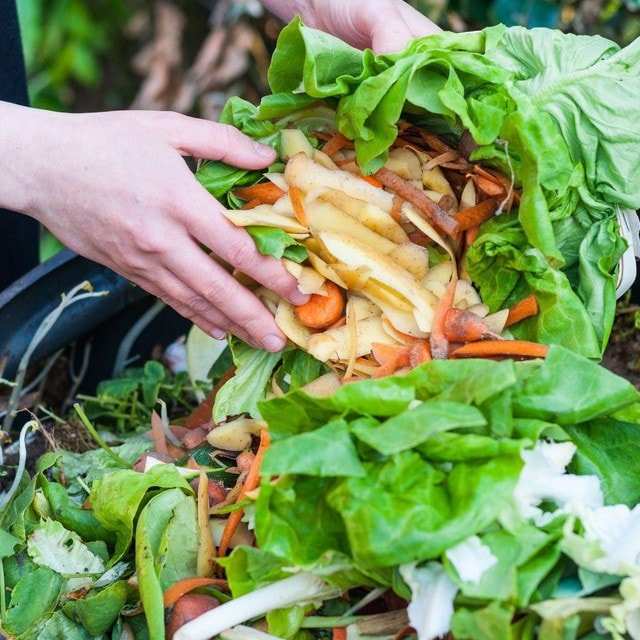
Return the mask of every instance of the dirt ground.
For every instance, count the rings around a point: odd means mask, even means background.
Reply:
[[[618,311],[608,347],[603,360],[603,365],[621,376],[626,378],[640,390],[640,327],[636,327],[636,315],[640,321],[640,306],[638,302],[625,299],[618,304]],[[640,302],[640,291],[634,293],[633,298],[638,297]]]

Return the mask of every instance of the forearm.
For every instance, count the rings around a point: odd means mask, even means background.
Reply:
[[[30,209],[30,190],[28,185],[29,157],[38,154],[37,135],[34,129],[32,109],[0,101],[0,122],[7,124],[0,127],[0,174],[3,178],[0,182],[0,207],[24,213]]]

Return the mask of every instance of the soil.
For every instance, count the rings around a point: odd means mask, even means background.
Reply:
[[[624,301],[619,304],[616,318],[609,343],[603,359],[603,365],[628,380],[640,390],[640,327],[635,324],[640,321],[640,305],[632,302]]]

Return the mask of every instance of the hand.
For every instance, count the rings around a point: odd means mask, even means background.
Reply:
[[[89,114],[60,114],[0,103],[0,121],[12,123],[0,130],[0,205],[34,216],[69,248],[118,272],[161,299],[214,337],[221,337],[228,331],[251,343],[275,352],[283,347],[286,341],[266,307],[213,258],[221,259],[295,304],[308,299],[297,290],[297,282],[279,261],[259,254],[247,232],[232,225],[223,215],[223,208],[196,180],[181,155],[221,160],[240,167],[258,169],[268,166],[276,157],[272,149],[253,142],[234,128],[172,113],[132,111]],[[209,248],[212,258],[199,245]]]
[[[408,4],[402,0],[263,0],[263,4],[284,20],[288,21],[298,13],[307,25],[335,35],[353,46],[363,49],[368,47],[378,54],[401,51],[411,39],[441,32],[440,28]]]

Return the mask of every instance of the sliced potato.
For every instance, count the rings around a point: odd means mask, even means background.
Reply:
[[[408,236],[400,224],[393,219],[389,213],[373,204],[362,201],[352,197],[343,192],[332,189],[325,189],[321,197],[346,213],[354,217],[363,224],[369,228],[397,244],[408,242]]]
[[[295,215],[292,203],[289,194],[285,193],[286,194],[281,197],[272,205],[273,211],[278,214],[286,216],[295,219]],[[288,190],[288,184],[287,186],[287,192]]]
[[[280,136],[280,156],[282,160],[286,161],[297,154],[302,153],[310,157],[314,150],[306,136],[300,129],[294,128],[281,129]]]
[[[374,279],[369,279],[361,289],[361,293],[374,302],[382,309],[386,305],[404,313],[411,314],[413,309],[412,305],[407,298],[399,294],[394,290]]]
[[[330,280],[344,289],[348,289],[348,286],[335,269],[319,256],[318,254],[308,250],[308,259],[314,269],[326,279]]]
[[[415,180],[420,181],[422,178],[422,169],[420,160],[416,154],[407,148],[394,148],[389,152],[389,156],[384,166],[389,169],[404,179],[409,180]]]
[[[454,264],[450,259],[431,266],[423,281],[424,286],[434,293],[436,296],[441,297],[446,287],[455,275]]]
[[[339,169],[339,168],[329,155],[320,150],[314,149],[311,157],[314,161],[323,166],[329,169]]]
[[[460,211],[463,211],[472,207],[476,205],[477,199],[476,201],[477,195],[475,184],[473,180],[469,179],[465,185],[460,197]]]
[[[371,270],[366,267],[361,267],[355,268],[336,262],[331,265],[331,267],[338,275],[341,280],[345,283],[349,291],[360,291],[365,287],[371,276]]]
[[[238,418],[231,421],[218,425],[207,434],[206,438],[209,444],[216,448],[233,451],[241,451],[248,448],[251,444],[253,435],[259,435],[261,430],[267,428],[267,424],[263,421],[250,418]]]
[[[284,174],[289,185],[298,187],[302,192],[309,192],[320,187],[327,187],[341,191],[357,199],[373,203],[385,211],[390,212],[393,205],[393,195],[369,183],[346,171],[327,169],[303,154],[297,154],[287,163]]]
[[[456,284],[456,290],[454,296],[454,306],[463,309],[467,309],[471,306],[481,303],[482,301],[479,295],[471,283],[467,280],[459,278]]]
[[[373,231],[353,217],[328,202],[316,200],[305,204],[305,211],[310,229],[315,232],[324,231],[333,231],[345,234],[363,242],[386,255],[397,247],[395,243],[383,236]]]
[[[295,307],[285,300],[280,300],[275,315],[275,320],[277,325],[289,340],[301,348],[306,350],[308,347],[308,342],[312,332],[306,327],[300,323],[295,313]]]
[[[426,250],[421,246],[408,242],[401,245],[397,245],[388,255],[401,266],[411,273],[417,280],[422,281],[426,276],[428,269],[428,255]]]
[[[440,167],[437,166],[430,169],[423,169],[421,177],[422,183],[425,189],[429,189],[437,192],[441,194],[454,195],[453,189],[444,175]]]
[[[361,320],[376,315],[381,315],[381,310],[379,306],[369,299],[363,296],[350,292],[347,294],[348,301],[351,305],[351,308],[357,320]]]
[[[326,279],[313,268],[300,264],[290,260],[284,259],[283,262],[288,271],[298,280],[298,287],[302,293],[315,294],[324,293],[324,283]]]
[[[352,267],[368,267],[371,271],[371,276],[410,301],[413,305],[430,324],[437,301],[433,294],[424,288],[412,274],[395,263],[392,259],[360,241],[346,235],[329,231],[322,231],[319,235],[327,250],[338,260]],[[425,331],[425,325],[420,327]]]
[[[271,205],[259,205],[253,209],[241,210],[225,210],[224,215],[235,225],[240,227],[251,226],[261,226],[278,227],[289,233],[294,233],[303,234],[308,233],[308,229],[299,223],[296,219],[276,213]]]
[[[300,388],[307,393],[319,397],[326,397],[331,395],[339,389],[341,385],[340,379],[335,372],[331,371],[306,384],[306,385]]]
[[[486,316],[484,319],[489,330],[498,335],[499,335],[504,331],[509,311],[508,309],[503,309]]]
[[[455,262],[455,257],[454,252],[449,242],[445,240],[414,206],[411,203],[405,202],[402,207],[402,215],[410,222],[438,245],[444,249],[450,256],[451,260]]]
[[[316,333],[309,337],[308,352],[317,359],[325,362],[329,360],[336,361],[346,361],[352,353],[353,347],[351,343],[350,328],[346,325],[332,328],[322,333]],[[381,316],[371,316],[357,322],[357,332],[355,353],[358,358],[370,353],[372,342],[394,342],[383,328]]]
[[[279,172],[268,172],[264,174],[265,178],[271,182],[284,191],[288,191],[289,187],[284,177],[283,173]]]

